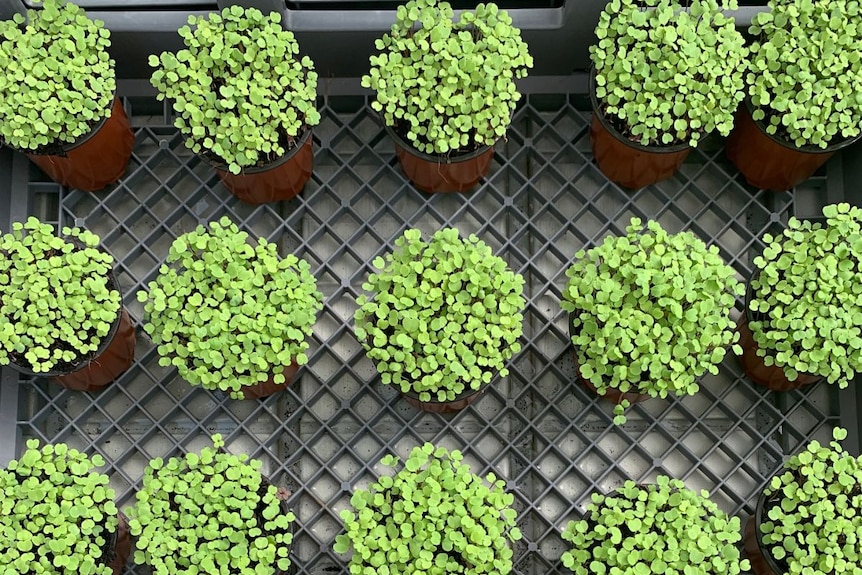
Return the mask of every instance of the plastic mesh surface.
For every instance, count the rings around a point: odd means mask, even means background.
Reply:
[[[800,198],[823,198],[827,180],[819,176],[792,194],[750,190],[725,158],[720,141],[708,141],[692,153],[678,177],[634,193],[610,184],[591,161],[587,113],[576,108],[576,96],[530,96],[516,114],[506,142],[499,143],[489,177],[473,193],[428,195],[413,189],[401,175],[390,143],[361,95],[322,102],[322,123],[315,131],[315,173],[301,197],[286,203],[253,207],[242,204],[223,189],[211,169],[187,150],[162,105],[143,97],[124,100],[136,129],[136,149],[125,179],[111,189],[94,194],[63,190],[30,167],[28,195],[30,213],[62,225],[83,225],[101,236],[104,247],[114,255],[126,305],[138,325],[143,311],[134,293],[154,277],[175,236],[227,214],[253,236],[262,236],[309,260],[327,301],[314,329],[309,363],[286,392],[261,400],[239,401],[186,384],[172,368],[159,367],[155,348],[138,326],[137,362],[122,378],[98,394],[71,392],[44,381],[21,381],[17,426],[22,436],[69,444],[104,455],[122,507],[130,502],[148,459],[201,448],[215,431],[225,435],[229,450],[261,459],[272,482],[289,488],[299,523],[292,556],[301,573],[343,572],[346,561],[330,550],[352,489],[369,485],[378,472],[377,462],[386,452],[405,456],[413,446],[427,440],[462,450],[475,473],[493,471],[510,482],[525,539],[515,545],[516,571],[523,574],[567,573],[558,560],[566,546],[558,534],[569,520],[579,518],[594,490],[611,490],[629,477],[644,483],[660,473],[684,479],[690,488],[706,488],[725,511],[745,517],[752,512],[755,495],[784,458],[812,437],[827,438],[839,415],[838,393],[823,384],[778,395],[746,381],[735,357],[727,357],[718,376],[705,378],[699,395],[679,400],[652,399],[631,409],[625,426],[612,426],[612,407],[576,384],[566,316],[558,306],[567,268],[576,251],[623,230],[631,216],[658,219],[669,232],[689,229],[716,246],[742,279],[750,275],[750,259],[764,248],[757,238],[800,210]],[[429,235],[442,226],[456,226],[463,234],[476,233],[527,279],[524,349],[511,363],[511,375],[493,386],[478,403],[453,416],[420,413],[382,383],[351,332],[355,301],[373,258],[389,250],[392,240],[411,226]]]

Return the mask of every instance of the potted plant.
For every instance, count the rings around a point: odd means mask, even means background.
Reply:
[[[600,169],[609,179],[625,187],[635,189],[672,177],[690,151],[705,136],[714,131],[726,136],[732,128],[736,109],[742,99],[748,51],[732,17],[723,15],[723,11],[737,8],[736,0],[698,0],[682,3],[677,0],[611,0],[602,11],[595,31],[598,41],[589,50],[594,69],[591,75],[591,93],[593,113],[590,131],[593,154]]]
[[[505,377],[508,373],[506,362],[519,351],[525,301],[522,295],[524,282],[522,276],[511,271],[503,259],[492,254],[491,248],[474,235],[462,240],[457,229],[445,228],[435,233],[430,241],[423,241],[420,230],[410,229],[394,241],[394,251],[374,260],[373,265],[378,271],[370,275],[362,288],[372,295],[361,294],[357,299],[358,308],[355,313],[355,335],[376,365],[383,383],[397,386],[408,402],[422,410],[447,413],[459,410],[476,400],[495,376]]]
[[[336,537],[334,551],[341,554],[353,550],[349,568],[350,573],[377,573],[388,567],[390,573],[460,573],[466,575],[485,573],[507,574],[511,572],[513,552],[509,542],[522,539],[516,523],[516,512],[511,506],[515,497],[505,491],[505,483],[490,472],[484,480],[471,472],[469,466],[463,463],[461,453],[426,443],[421,447],[414,447],[403,467],[392,476],[383,475],[367,489],[356,490],[351,497],[352,510],[344,510],[340,513],[346,532]],[[388,454],[380,463],[395,470],[399,463],[396,457]]]
[[[375,42],[380,54],[372,57],[370,73],[362,77],[362,85],[377,92],[371,107],[381,114],[386,130],[395,142],[396,155],[406,176],[419,189],[428,192],[466,191],[474,187],[489,169],[496,141],[504,137],[516,104],[522,96],[516,89],[515,79],[524,78],[533,63],[526,44],[508,14],[493,3],[480,3],[474,11],[462,11],[456,23],[450,3],[440,0],[411,0],[398,8],[395,22],[390,32]]]
[[[290,254],[281,259],[274,244],[260,238],[255,245],[248,242],[249,236],[226,216],[206,228],[202,225],[176,239],[156,279],[148,284],[149,291],[138,291],[138,300],[145,303],[146,322],[143,327],[158,347],[161,365],[177,367],[180,376],[193,385],[229,392],[232,398],[245,399],[263,397],[285,389],[299,368],[309,361],[305,353],[316,315],[324,307],[308,262]]]
[[[806,180],[838,150],[858,140],[862,123],[862,63],[857,56],[859,44],[862,40],[862,11],[855,0],[769,0],[769,10],[755,15],[749,30],[755,40],[751,46],[751,64],[747,79],[749,97],[739,111],[735,127],[726,143],[727,155],[751,185],[761,189],[786,190]]]
[[[178,29],[186,47],[175,54],[170,52],[150,56],[150,65],[155,67],[150,81],[158,90],[160,99],[169,98],[177,115],[175,123],[185,137],[186,145],[214,168],[225,187],[244,202],[255,204],[291,199],[300,192],[310,177],[313,170],[312,127],[319,123],[320,115],[315,106],[318,75],[309,56],[300,57],[298,44],[293,34],[282,27],[281,14],[276,12],[265,14],[257,9],[231,5],[218,13],[189,16],[189,24]]]
[[[563,564],[578,575],[613,573],[680,575],[691,573],[737,575],[750,569],[748,560],[741,559],[737,543],[741,540],[740,521],[739,517],[730,517],[711,501],[706,490],[698,492],[687,489],[681,480],[658,476],[655,484],[639,485],[630,480],[610,495],[594,493],[584,519],[570,522],[562,533],[562,538],[571,543],[571,549],[562,555]]]
[[[765,250],[753,260],[755,270],[747,291],[745,311],[739,322],[742,367],[752,380],[773,390],[784,391],[825,379],[844,388],[862,368],[862,301],[858,298],[862,275],[858,263],[862,257],[862,208],[843,203],[824,206],[825,223],[790,218],[787,228],[778,236],[764,235]]]
[[[764,489],[758,499],[755,514],[748,521],[745,532],[745,548],[755,575],[781,575],[787,573],[811,573],[822,575],[859,572],[862,567],[859,551],[859,536],[862,526],[862,458],[853,456],[843,449],[839,442],[846,438],[847,430],[835,427],[832,441],[829,446],[823,446],[816,440],[809,443],[804,450],[790,458]]]
[[[118,180],[125,172],[135,140],[126,113],[116,95],[114,62],[109,56],[110,34],[102,21],[90,19],[80,7],[62,0],[44,0],[38,9],[27,10],[27,18],[16,12],[10,20],[0,20],[0,108],[0,142],[25,154],[51,178],[62,185],[88,191],[98,190]]]
[[[63,444],[39,446],[38,439],[27,440],[27,448],[19,459],[9,461],[5,469],[0,469],[0,534],[0,561],[6,573],[57,575],[120,575],[131,551],[131,542],[126,518],[118,510],[114,502],[114,490],[110,488],[108,475],[92,471],[106,464],[100,455],[88,456]]]
[[[736,280],[734,270],[723,262],[716,246],[708,247],[690,231],[670,235],[654,220],[644,226],[639,218],[632,218],[624,236],[606,238],[602,244],[586,251],[580,250],[566,273],[568,280],[560,306],[570,314],[571,334],[579,378],[583,385],[615,403],[615,423],[625,422],[624,411],[631,402],[670,395],[691,395],[699,390],[697,379],[707,371],[716,374],[728,348],[739,339],[729,314],[744,287]]]
[[[286,500],[291,493],[272,484],[260,474],[261,462],[225,452],[221,435],[212,435],[213,447],[203,447],[200,453],[187,453],[183,458],[153,459],[145,469],[141,490],[137,492],[135,505],[128,510],[130,531],[136,538],[135,564],[150,566],[154,573],[169,573],[173,575],[216,575],[227,572],[238,575],[283,574],[291,567],[290,551],[293,538],[292,527],[295,517],[288,509]]]
[[[134,328],[123,306],[118,283],[112,269],[113,257],[98,248],[99,238],[93,233],[77,228],[62,228],[62,237],[56,236],[52,227],[31,216],[25,223],[13,222],[11,231],[0,238],[0,365],[9,365],[26,374],[52,378],[56,383],[71,389],[92,391],[107,385],[131,366],[136,342]]]

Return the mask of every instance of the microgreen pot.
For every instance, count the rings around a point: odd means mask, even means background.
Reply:
[[[311,176],[313,169],[313,142],[312,131],[309,127],[287,152],[284,156],[272,162],[259,167],[244,167],[238,175],[228,171],[228,165],[209,154],[200,154],[203,160],[212,165],[225,188],[242,201],[254,205],[291,199],[300,193]]]
[[[385,126],[387,132],[393,140],[397,158],[406,177],[420,190],[431,193],[440,192],[464,192],[474,188],[489,171],[494,152],[493,146],[480,146],[477,150],[464,154],[451,154],[434,156],[420,152],[413,147],[392,128]]]
[[[760,189],[779,191],[788,190],[808,179],[838,151],[858,141],[862,135],[840,140],[824,148],[815,145],[799,146],[766,132],[762,121],[753,121],[751,100],[747,97],[738,110],[733,130],[727,139],[725,145],[727,156],[745,178],[748,184]]]
[[[46,148],[46,152],[28,152],[26,156],[54,181],[67,187],[87,191],[97,191],[120,179],[126,170],[134,143],[134,136],[126,113],[119,99],[114,98],[111,115],[100,122],[93,131],[76,142],[68,145],[62,144]]]
[[[470,389],[456,396],[455,399],[448,401],[436,401],[433,397],[431,401],[424,401],[420,400],[419,394],[412,389],[400,392],[403,398],[411,405],[422,411],[446,414],[455,413],[465,408],[480,399],[490,384],[484,384],[477,390]]]
[[[758,497],[754,515],[747,520],[744,535],[744,551],[751,564],[752,570],[755,575],[782,575],[788,572],[786,565],[782,568],[763,545],[760,527],[762,521],[766,499],[765,491],[761,491]]]
[[[241,390],[244,399],[254,399],[263,398],[285,390],[292,382],[300,367],[295,361],[282,370],[285,381],[279,384],[275,382],[275,375],[261,383],[244,386]]]
[[[599,168],[608,179],[626,188],[637,189],[662,181],[671,177],[677,172],[692,149],[687,143],[664,146],[646,146],[624,137],[604,113],[604,109],[596,97],[595,86],[595,68],[591,73],[590,94],[593,111],[590,127],[590,136],[593,155]]]

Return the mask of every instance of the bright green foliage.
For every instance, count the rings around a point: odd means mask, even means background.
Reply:
[[[106,565],[104,553],[118,527],[117,509],[107,475],[93,472],[94,468],[106,464],[98,454],[91,458],[63,444],[39,446],[39,440],[33,439],[27,442],[27,449],[19,459],[10,461],[5,469],[0,471],[0,562],[4,575],[111,575],[112,569]]]
[[[626,136],[644,145],[667,145],[683,143],[696,146],[701,138],[714,130],[726,136],[733,127],[734,114],[744,95],[744,74],[748,64],[748,50],[732,18],[722,14],[722,10],[737,9],[737,0],[693,0],[689,2],[674,0],[611,0],[601,14],[595,32],[599,43],[590,47],[591,58],[596,69],[596,95],[607,117],[618,118],[627,128]]]
[[[860,552],[860,535],[862,531],[862,457],[851,456],[838,442],[848,435],[845,429],[835,427],[831,447],[823,446],[814,439],[802,452],[791,457],[784,465],[784,472],[773,477],[769,485],[764,491],[766,499],[760,529],[764,546],[780,566],[785,566],[784,573],[805,573],[809,575],[832,575],[858,573],[862,570],[862,556]]]
[[[225,452],[222,436],[212,435],[213,447],[204,447],[200,453],[187,453],[184,458],[153,459],[144,471],[143,484],[134,506],[128,510],[130,532],[136,539],[135,563],[149,565],[155,575],[217,575],[222,572],[237,575],[271,575],[278,570],[285,571],[290,567],[289,551],[293,538],[291,525],[295,518],[294,514],[283,510],[278,488],[264,479],[260,472],[261,462]]]
[[[335,553],[347,553],[352,547],[353,552],[349,567],[351,575],[387,573],[391,575],[444,575],[450,573],[469,575],[484,573],[506,575],[511,572],[513,552],[508,542],[520,540],[522,536],[516,525],[516,512],[511,506],[515,497],[505,492],[505,482],[490,473],[482,480],[463,463],[461,453],[426,443],[421,447],[415,447],[401,469],[393,476],[382,476],[366,490],[356,490],[351,498],[352,511],[346,509],[340,513],[347,533],[336,536]],[[399,459],[389,454],[380,464],[395,469]]]
[[[421,401],[448,401],[468,390],[477,390],[498,372],[504,378],[508,373],[504,363],[519,351],[525,302],[522,296],[524,281],[522,276],[511,271],[503,259],[492,254],[491,248],[472,234],[465,241],[453,227],[436,232],[430,242],[422,240],[420,230],[410,229],[395,241],[394,252],[374,260],[373,264],[380,272],[370,275],[363,287],[372,296],[360,295],[357,300],[359,308],[355,313],[355,334],[380,372],[383,384],[396,384],[403,392],[416,391]]]
[[[755,317],[749,326],[765,364],[781,366],[790,381],[797,379],[799,373],[820,375],[843,389],[862,367],[862,274],[859,264],[862,259],[862,209],[843,203],[824,206],[825,224],[790,218],[787,229],[777,237],[765,233],[763,240],[767,245],[762,255],[754,259],[754,265],[760,271],[751,283],[753,294],[749,306]]]
[[[89,133],[102,119],[110,116],[116,85],[113,60],[109,58],[110,34],[102,21],[89,19],[83,10],[76,5],[59,0],[44,0],[39,10],[28,10],[27,22],[21,14],[15,14],[11,20],[0,20],[0,141],[20,150],[33,151],[51,144],[72,143]]]
[[[0,365],[7,365],[11,362],[36,372],[44,372],[68,368],[98,349],[119,314],[122,303],[120,293],[109,285],[109,273],[113,265],[113,257],[98,249],[99,238],[93,233],[76,228],[62,228],[65,239],[56,236],[52,227],[31,216],[25,223],[13,222],[13,231],[0,237]]]
[[[747,79],[750,94],[755,110],[752,118],[765,121],[767,132],[800,146],[811,145],[825,148],[831,143],[859,135],[862,122],[862,60],[858,51],[862,37],[862,8],[857,0],[768,0],[769,10],[755,15],[749,30],[756,40],[751,46],[751,64]]]
[[[491,145],[504,136],[516,104],[521,99],[513,80],[525,77],[533,62],[519,29],[513,26],[511,17],[492,3],[479,3],[474,11],[462,11],[458,22],[453,21],[454,12],[449,2],[434,0],[411,0],[397,9],[397,19],[390,32],[375,42],[382,54],[371,57],[370,74],[362,77],[362,85],[376,91],[377,96],[371,107],[382,114],[387,125],[405,130],[407,138],[418,151],[433,155],[467,152],[483,145]]]
[[[607,237],[601,245],[576,254],[576,260],[566,271],[568,280],[560,307],[573,315],[573,342],[577,351],[580,374],[594,385],[601,396],[610,389],[665,398],[668,394],[689,395],[698,392],[697,379],[707,371],[715,375],[728,347],[739,339],[729,314],[744,287],[736,280],[734,270],[724,263],[716,246],[708,247],[690,231],[670,235],[655,221],[649,221],[645,228],[637,217],[632,219],[625,236]]]
[[[738,517],[730,517],[709,500],[707,490],[697,492],[687,489],[682,481],[659,475],[656,484],[639,485],[630,480],[610,495],[593,494],[584,520],[569,522],[561,537],[572,544],[572,549],[561,556],[563,564],[578,575],[602,575],[606,573],[624,573],[630,575],[710,575],[736,575],[751,568],[747,559],[741,559],[737,544],[741,539],[740,521]]]
[[[315,106],[318,76],[309,57],[299,57],[299,47],[293,34],[281,26],[281,13],[264,14],[256,9],[233,5],[217,13],[201,16],[189,15],[188,25],[178,29],[186,47],[177,53],[163,52],[160,56],[150,55],[149,64],[155,68],[150,82],[159,90],[159,99],[169,98],[178,116],[175,124],[186,137],[185,144],[196,153],[212,154],[227,164],[232,173],[239,174],[243,168],[261,165],[281,157],[304,130],[319,123],[320,116]]]
[[[275,245],[260,237],[256,246],[247,241],[249,236],[226,217],[200,227],[175,239],[156,280],[148,284],[149,292],[138,291],[138,300],[144,303],[148,320],[143,327],[158,346],[160,365],[177,367],[181,377],[190,383],[208,389],[230,391],[233,398],[242,398],[241,389],[267,380],[275,374],[275,384],[285,383],[282,368],[294,362],[302,366],[309,361],[305,353],[316,315],[322,308],[322,298],[307,262],[291,254],[280,259]]]

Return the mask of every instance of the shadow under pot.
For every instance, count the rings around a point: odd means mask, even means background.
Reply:
[[[578,380],[581,385],[603,399],[619,405],[623,400],[628,400],[631,404],[644,402],[652,397],[647,394],[642,394],[635,392],[622,392],[613,388],[608,388],[604,394],[599,394],[597,389],[593,383],[581,375],[580,366],[577,349],[573,349],[573,361]],[[574,321],[575,313],[569,314],[569,328],[570,338],[574,333]]]
[[[469,389],[457,395],[454,399],[447,401],[439,401],[433,398],[432,393],[432,401],[425,402],[419,399],[419,393],[411,389],[409,392],[400,391],[403,398],[411,405],[421,411],[445,414],[457,413],[482,397],[483,394],[491,383],[481,384],[479,390]]]
[[[274,394],[285,390],[293,381],[300,367],[295,361],[283,369],[282,373],[285,378],[285,382],[281,384],[276,384],[274,380],[274,375],[265,381],[254,385],[246,386],[242,387],[240,391],[243,393],[243,399],[255,399],[264,398]]]
[[[592,153],[599,168],[608,179],[626,188],[638,189],[672,177],[679,169],[691,150],[691,146],[687,143],[664,146],[646,146],[630,139],[622,133],[622,121],[609,118],[605,115],[604,110],[596,95],[596,72],[593,67],[590,76],[590,95],[593,112],[590,127],[590,134]]]
[[[430,155],[418,151],[408,141],[403,138],[391,126],[384,126],[386,131],[393,140],[397,158],[406,177],[420,190],[428,193],[447,192],[464,192],[474,188],[489,171],[494,152],[493,146],[481,146],[475,151],[460,155]]]
[[[751,564],[752,572],[756,575],[782,575],[789,572],[789,567],[786,562],[776,560],[764,545],[760,528],[764,514],[767,501],[765,491],[761,491],[757,501],[754,515],[749,518],[745,526],[743,538],[744,550]]]
[[[114,98],[110,117],[104,119],[88,134],[71,144],[60,144],[50,145],[36,152],[25,152],[29,159],[54,181],[67,187],[85,191],[97,191],[120,179],[126,170],[134,144],[134,137],[128,117],[119,99]]]
[[[856,142],[862,135],[838,141],[824,149],[817,146],[806,146],[800,147],[781,138],[768,134],[762,121],[755,121],[752,116],[753,108],[750,99],[746,98],[736,114],[734,126],[725,143],[726,155],[743,175],[748,183],[755,188],[777,191],[786,191],[808,179],[838,151]]]
[[[228,165],[212,154],[197,154],[200,158],[213,167],[225,188],[243,202],[254,205],[293,199],[301,192],[313,173],[313,143],[312,130],[307,127],[303,134],[294,141],[294,145],[282,157],[262,166],[244,167],[239,175],[229,172]]]
[[[751,321],[764,321],[768,320],[767,314],[751,311],[750,304],[753,294],[753,290],[750,279],[746,289],[745,308],[737,323],[737,330],[740,334],[739,344],[742,349],[742,354],[739,359],[745,373],[752,381],[773,391],[787,391],[819,382],[822,378],[816,375],[800,373],[795,380],[791,381],[787,378],[783,368],[774,364],[770,366],[765,365],[764,358],[757,354],[759,347],[749,326]],[[757,277],[752,276],[752,280]]]
[[[78,391],[95,391],[104,387],[119,377],[133,364],[136,342],[135,329],[125,308],[121,307],[109,331],[96,351],[67,363],[63,363],[60,368],[45,372],[35,372],[28,367],[16,362],[13,355],[9,366],[22,373],[34,377],[45,377],[66,388]],[[109,273],[108,289],[115,289],[119,291],[119,285],[112,269]]]

